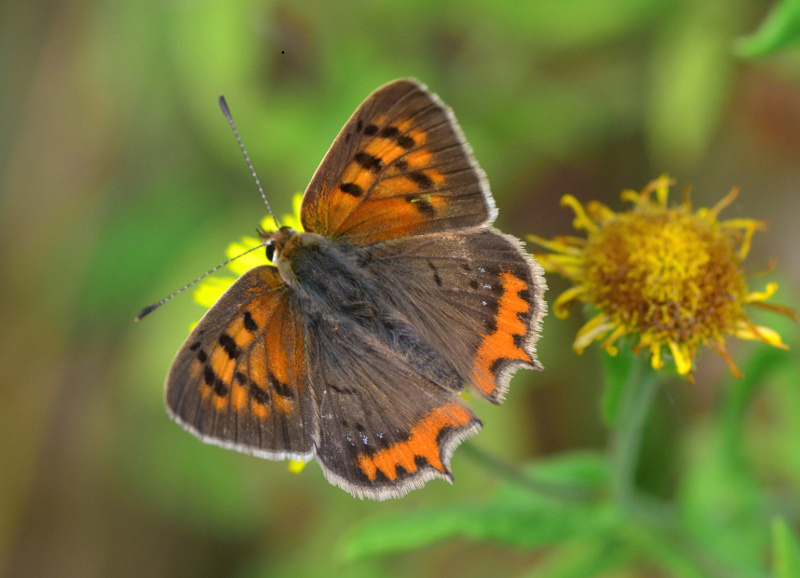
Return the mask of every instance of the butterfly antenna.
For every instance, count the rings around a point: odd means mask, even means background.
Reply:
[[[219,105],[232,130],[235,137],[243,154],[250,171],[270,215],[276,227],[276,231],[280,226],[272,211],[256,172],[238,131],[224,96],[220,94],[219,99]]]
[[[145,308],[139,312],[135,318],[136,323],[144,317],[159,307],[193,286],[208,276],[237,259],[254,251],[265,246],[265,243],[262,243],[214,267],[191,282],[156,303]]]

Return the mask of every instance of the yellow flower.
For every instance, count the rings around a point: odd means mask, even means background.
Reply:
[[[200,283],[194,293],[195,301],[206,308],[210,308],[238,277],[254,267],[272,264],[266,257],[266,251],[254,251],[231,262],[228,267],[236,276],[229,275],[210,277]],[[298,231],[303,231],[299,215],[302,202],[302,193],[296,193],[293,198],[293,214],[284,214],[280,220],[281,226],[287,226]],[[264,243],[258,238],[246,236],[238,242],[231,243],[226,250],[227,258],[231,259]],[[266,216],[260,223],[261,229],[267,232],[275,231],[275,224],[271,216]]]
[[[590,202],[585,207],[571,195],[563,196],[561,203],[575,211],[574,228],[586,232],[587,238],[567,236],[546,240],[530,234],[527,238],[552,252],[535,255],[547,272],[556,272],[574,282],[573,286],[558,297],[553,308],[557,317],[566,318],[571,303],[579,301],[593,306],[600,312],[578,331],[573,347],[580,354],[592,341],[602,341],[601,346],[612,355],[616,354],[615,342],[624,335],[639,335],[634,351],[649,350],[653,368],[660,369],[665,364],[662,355],[665,347],[673,359],[678,372],[692,380],[692,366],[699,348],[704,345],[724,358],[735,377],[742,377],[724,344],[727,336],[758,340],[777,347],[786,348],[777,332],[767,327],[754,325],[748,317],[744,306],[755,306],[795,317],[795,312],[788,308],[765,303],[777,290],[777,283],[769,283],[762,292],[749,292],[740,264],[747,257],[754,231],[766,229],[763,222],[751,219],[718,220],[718,213],[738,195],[736,188],[711,208],[692,209],[687,192],[681,204],[671,208],[667,205],[669,186],[675,183],[665,175],[649,184],[640,192],[624,191],[621,198],[634,204],[629,211],[617,213],[599,202]]]

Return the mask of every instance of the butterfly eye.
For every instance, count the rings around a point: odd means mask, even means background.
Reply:
[[[269,241],[266,245],[266,255],[267,259],[271,262],[273,262],[273,258],[275,253],[275,242],[273,241]]]

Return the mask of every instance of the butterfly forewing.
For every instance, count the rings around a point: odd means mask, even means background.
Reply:
[[[407,79],[393,82],[377,90],[359,107],[340,133],[312,179],[304,196],[301,215],[304,228],[333,237],[340,237],[352,243],[365,244],[385,239],[482,224],[494,218],[494,206],[484,175],[477,165],[452,113],[442,102],[416,81]]]
[[[275,459],[287,457],[310,457],[315,420],[306,371],[304,327],[290,295],[274,267],[262,266],[250,270],[233,285],[208,312],[193,331],[176,358],[167,379],[167,404],[175,419],[204,441]]]

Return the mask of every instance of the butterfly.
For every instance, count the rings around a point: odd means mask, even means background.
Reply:
[[[303,195],[300,216],[304,232],[285,227],[263,235],[267,257],[274,265],[257,266],[240,277],[205,314],[177,354],[166,380],[166,399],[169,412],[178,423],[205,442],[269,459],[317,459],[328,481],[357,497],[380,500],[401,496],[437,477],[452,482],[450,459],[456,447],[483,426],[461,397],[467,385],[493,403],[502,403],[512,372],[519,367],[541,369],[534,352],[545,307],[543,273],[534,259],[523,251],[520,241],[490,226],[497,213],[486,179],[449,108],[415,79],[400,79],[380,87],[361,104],[337,136]]]

